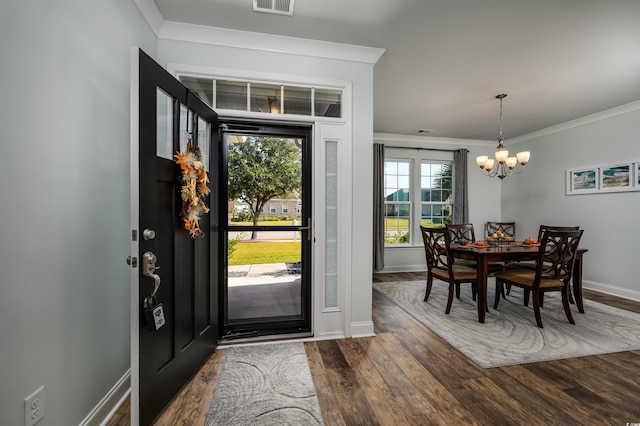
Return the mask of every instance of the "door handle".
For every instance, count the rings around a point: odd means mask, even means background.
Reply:
[[[156,266],[157,258],[155,254],[149,251],[148,251],[143,254],[142,259],[142,271],[143,275],[150,277],[154,280],[155,286],[151,296],[155,296],[158,289],[161,281],[160,276],[155,273],[156,270],[160,268]]]
[[[308,218],[308,223],[306,227],[299,227],[298,230],[300,231],[304,230],[308,230],[307,240],[310,241],[312,241],[312,218]]]

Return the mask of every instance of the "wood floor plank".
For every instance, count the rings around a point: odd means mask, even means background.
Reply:
[[[209,409],[221,369],[227,354],[227,349],[218,349],[209,357],[203,366],[198,372],[181,390],[172,400],[169,405],[165,408],[156,421],[155,425],[159,426],[190,425],[201,423],[206,416]]]
[[[543,418],[551,416],[553,418],[546,419],[550,422],[555,421],[554,418],[560,420],[560,424],[568,424],[576,422],[583,424],[588,424],[598,413],[594,411],[588,406],[583,405],[561,389],[543,378],[531,372],[531,370],[521,365],[517,365],[500,368],[499,371],[512,378],[527,389],[527,393],[515,391],[516,386],[512,385],[508,386],[509,391],[513,398],[520,400],[525,400],[531,403],[542,404],[546,403],[546,407],[540,408],[536,411],[544,413]]]
[[[346,360],[354,371],[369,404],[377,419],[381,425],[385,425],[408,424],[409,420],[397,398],[397,393],[395,389],[389,387],[380,373],[369,357],[368,353],[369,343],[372,338],[364,338],[360,339],[345,339],[338,342]]]
[[[331,389],[331,393],[334,395],[333,402],[340,411],[346,425],[378,425],[379,423],[364,394],[354,372],[350,367],[344,357],[336,341],[332,340],[330,341],[320,341],[316,343],[320,351],[325,368],[327,381]]]
[[[335,400],[337,396],[332,390],[333,389],[329,381],[324,365],[321,354],[316,342],[306,342],[305,347],[307,357],[317,396],[325,424],[341,426],[346,425],[337,401]]]

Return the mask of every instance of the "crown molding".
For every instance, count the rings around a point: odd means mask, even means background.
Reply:
[[[271,52],[340,60],[371,64],[375,64],[384,53],[386,49],[299,38],[228,29],[208,26],[189,24],[164,20],[153,0],[133,0],[147,21],[157,38],[161,39],[182,41]]]
[[[573,128],[589,124],[599,121],[638,110],[640,110],[640,101],[635,101],[611,109],[596,113],[573,120],[533,132],[509,139],[508,143],[505,143],[506,146],[513,144],[522,142],[556,133]]]
[[[496,142],[480,140],[426,136],[396,134],[380,133],[374,133],[373,139],[377,142],[406,143],[415,144],[417,148],[426,144],[436,146],[454,146],[467,147],[471,145],[476,146],[494,146]]]
[[[164,23],[164,19],[160,13],[154,1],[155,0],[134,0],[134,2],[140,11],[142,15],[147,22],[154,34],[158,37],[161,28],[163,23]]]

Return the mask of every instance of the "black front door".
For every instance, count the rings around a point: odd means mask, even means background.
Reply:
[[[212,181],[217,174],[210,166],[218,164],[217,115],[163,68],[140,50],[138,60],[138,117],[138,229],[134,229],[138,243],[139,296],[135,302],[139,313],[138,378],[132,378],[133,385],[138,380],[137,390],[132,384],[132,392],[140,392],[131,401],[139,400],[139,421],[141,425],[150,424],[178,391],[200,367],[216,346],[218,337],[217,288],[219,237],[216,226],[218,206],[217,197],[201,193],[200,198],[210,209],[210,214],[203,214],[199,221],[202,236],[191,237],[180,214],[183,207],[181,192],[184,183],[180,166],[176,164],[175,154],[186,152],[189,140],[201,150],[207,171]],[[156,298],[151,305],[161,304],[165,324],[151,332],[144,308],[145,300],[152,292],[159,281]],[[210,182],[212,194],[217,190],[216,185]],[[155,267],[150,272],[148,262],[155,262]],[[132,407],[132,415],[138,408]],[[135,162],[135,151],[131,160]]]

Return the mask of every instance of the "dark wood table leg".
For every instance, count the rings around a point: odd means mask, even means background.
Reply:
[[[488,263],[487,258],[483,256],[479,256],[477,259],[477,268],[478,280],[477,291],[478,319],[480,323],[484,323],[487,307],[487,289],[488,267]]]
[[[582,294],[582,274],[583,254],[588,250],[584,249],[578,251],[574,265],[572,281],[573,281],[573,291],[576,304],[578,308],[579,312],[584,314],[584,310]]]

